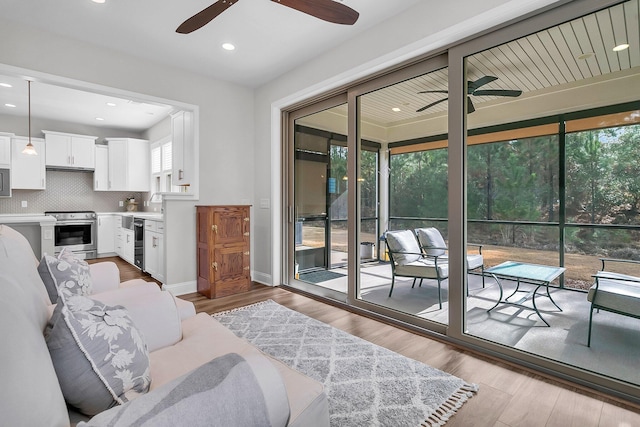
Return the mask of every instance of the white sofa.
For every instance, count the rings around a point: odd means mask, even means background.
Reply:
[[[194,314],[193,305],[187,302],[179,302],[172,313],[166,312],[151,314],[145,323],[146,312],[151,313],[154,308],[145,306],[145,301],[168,297],[154,285],[141,281],[113,285],[116,276],[112,266],[97,264],[91,266],[91,275],[97,292],[90,297],[110,305],[116,302],[132,310],[131,318],[138,323],[133,313],[137,311],[141,325],[137,325],[145,337],[155,340],[153,346],[160,347],[149,352],[150,374],[151,380],[149,392],[129,403],[136,403],[162,392],[165,385],[220,356],[235,353],[248,360],[258,360],[265,363],[278,374],[289,411],[286,426],[329,426],[328,403],[322,385],[261,352],[246,341],[237,337],[206,313]],[[0,331],[3,341],[0,357],[0,416],[3,425],[46,426],[69,426],[89,417],[80,415],[66,404],[43,333],[54,309],[37,270],[37,262],[27,240],[19,233],[7,226],[0,225]],[[159,323],[163,324],[172,316],[177,319],[178,333],[177,343],[163,346],[162,342],[177,331],[152,326],[158,315],[162,318]],[[207,411],[206,405],[200,409],[185,411],[191,418]],[[251,411],[253,402],[240,402],[244,411]],[[96,420],[122,407],[115,407],[95,416]],[[267,393],[265,400],[274,399]]]

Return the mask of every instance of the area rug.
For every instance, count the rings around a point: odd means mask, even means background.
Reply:
[[[346,276],[344,274],[328,270],[321,270],[307,273],[300,273],[299,279],[303,281],[315,284],[338,278]]]
[[[278,304],[270,299],[263,302],[212,315],[222,324],[266,353],[323,384],[328,397],[331,426],[441,426],[478,390],[477,386],[466,382],[459,378],[354,336]]]

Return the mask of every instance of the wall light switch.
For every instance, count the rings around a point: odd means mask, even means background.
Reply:
[[[119,206],[122,207],[124,206],[124,202],[123,201],[119,201]]]
[[[27,208],[28,206],[28,202],[23,200],[22,202],[21,200],[21,207],[23,208]]]
[[[260,208],[264,209],[268,209],[270,206],[270,200],[265,198],[266,199],[260,199]]]

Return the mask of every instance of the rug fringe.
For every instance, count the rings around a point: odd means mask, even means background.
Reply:
[[[229,310],[218,312],[211,315],[212,317],[216,317],[239,311],[240,311],[251,308],[269,303],[274,301],[270,299],[266,300],[251,304],[245,306],[239,307]]]
[[[421,427],[435,427],[444,426],[451,416],[453,416],[462,405],[478,391],[479,387],[475,384],[465,383],[457,390],[441,405],[420,424]]]

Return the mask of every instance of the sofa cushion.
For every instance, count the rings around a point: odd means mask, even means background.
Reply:
[[[164,427],[173,427],[178,425],[201,426],[262,426],[285,427],[289,418],[289,410],[285,388],[277,371],[266,358],[257,356],[245,358],[235,353],[230,353],[217,358],[133,401],[100,414],[86,423],[80,422],[77,427],[125,425]]]
[[[120,306],[109,306],[86,297],[77,295],[68,297],[60,292],[57,305],[45,331],[45,337],[65,400],[85,414],[94,415],[111,407],[128,401],[149,389],[150,381],[148,350],[140,334],[124,308]]]
[[[84,261],[68,255],[58,258],[45,254],[42,258],[38,267],[38,271],[46,288],[52,304],[56,303],[58,296],[58,290],[67,296],[76,295],[90,295],[92,292],[92,283],[89,265]]]

